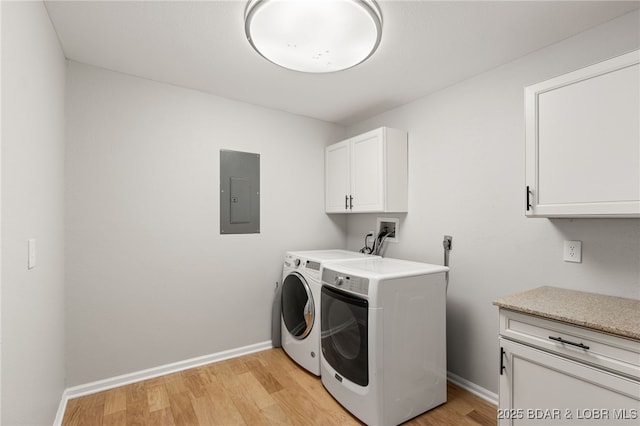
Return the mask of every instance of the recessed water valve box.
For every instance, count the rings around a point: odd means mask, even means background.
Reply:
[[[384,232],[389,233],[385,241],[392,242],[399,242],[398,234],[399,232],[399,218],[377,218],[376,237],[380,232]]]

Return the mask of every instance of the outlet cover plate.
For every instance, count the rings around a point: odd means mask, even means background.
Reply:
[[[582,245],[581,241],[571,240],[564,240],[564,248],[563,261],[568,262],[581,263],[581,257]]]

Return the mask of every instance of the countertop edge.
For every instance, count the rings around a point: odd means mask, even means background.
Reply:
[[[633,340],[640,341],[640,300],[630,299],[547,286],[545,286],[493,300],[493,305],[501,308],[563,322]],[[547,301],[550,296],[554,300],[566,299],[554,306],[554,303],[545,303],[545,309],[538,308],[540,304]],[[628,305],[624,307],[630,310],[629,315],[625,315],[618,308],[617,304]],[[621,317],[630,321],[619,327],[615,319]]]

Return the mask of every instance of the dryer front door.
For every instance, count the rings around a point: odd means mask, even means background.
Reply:
[[[368,301],[350,294],[323,285],[321,291],[321,347],[323,357],[339,375],[361,386],[367,386],[369,382],[368,368]]]
[[[310,288],[304,277],[298,273],[292,272],[284,279],[282,287],[281,305],[283,322],[289,333],[296,339],[301,340],[306,338],[311,331],[315,320],[315,312],[313,296]]]

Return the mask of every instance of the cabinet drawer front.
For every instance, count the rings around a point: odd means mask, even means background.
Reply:
[[[503,337],[529,345],[553,353],[568,357],[619,373],[640,380],[640,342],[557,321],[542,318],[501,309],[500,314],[500,333]]]

